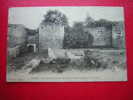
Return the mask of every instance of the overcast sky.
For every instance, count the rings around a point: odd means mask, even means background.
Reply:
[[[74,22],[79,21],[84,21],[87,16],[90,16],[96,20],[101,19],[105,19],[113,21],[122,21],[124,20],[124,16],[122,15],[124,15],[123,8],[121,7],[93,7],[89,6],[88,8],[87,6],[81,7],[83,6],[79,7],[79,6],[77,7],[22,7],[10,8],[9,11],[9,23],[12,24],[23,24],[27,27],[33,29],[39,28],[38,27],[39,25],[43,19],[43,15],[49,10],[58,10],[66,15],[68,19],[70,25],[73,25]]]

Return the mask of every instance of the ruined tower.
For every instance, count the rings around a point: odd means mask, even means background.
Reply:
[[[39,31],[39,51],[44,51],[42,50],[50,48],[55,49],[62,48],[63,46],[64,32],[64,26],[62,25],[58,25],[54,24],[50,25],[46,24],[40,24]]]
[[[39,27],[39,50],[40,52],[49,48],[55,49],[59,49],[63,47],[64,31],[64,27],[67,23],[67,19],[65,15],[62,13],[56,10],[49,10],[44,16],[44,21],[43,19]]]

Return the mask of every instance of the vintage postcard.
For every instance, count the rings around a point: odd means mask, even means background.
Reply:
[[[9,9],[8,26],[8,34],[7,41],[8,39],[7,50],[7,82],[86,82],[93,81],[91,82],[100,81],[127,81],[127,76],[126,53],[125,39],[124,18],[124,12],[123,7],[115,7],[93,6],[59,6],[55,7],[15,7]]]

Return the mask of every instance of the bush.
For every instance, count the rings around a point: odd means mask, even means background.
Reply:
[[[68,58],[58,58],[54,59],[49,63],[54,64],[69,64],[70,63],[70,59]]]
[[[100,62],[99,61],[93,54],[94,53],[88,50],[87,50],[83,52],[85,53],[84,60],[84,67],[88,69],[100,68],[102,66],[100,65],[104,65]]]

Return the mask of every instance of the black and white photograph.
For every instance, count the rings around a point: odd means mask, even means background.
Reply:
[[[9,8],[8,12],[8,16],[7,51],[7,66],[6,78],[7,82],[86,82],[109,81],[127,81],[127,70],[126,47],[126,43],[124,17],[124,7],[116,7],[94,6],[47,6],[45,7],[17,7]]]

